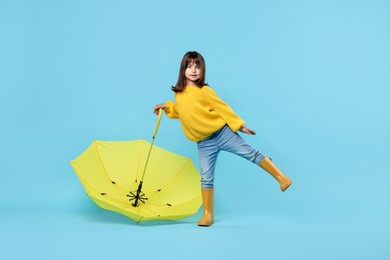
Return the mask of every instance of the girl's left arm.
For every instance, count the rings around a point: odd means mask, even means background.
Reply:
[[[238,130],[240,131],[247,134],[252,135],[256,135],[256,132],[255,131],[244,126],[242,126],[241,129]]]
[[[213,110],[221,116],[232,130],[235,132],[239,131],[237,130],[243,130],[241,131],[249,134],[250,133],[255,131],[249,129],[244,126],[245,122],[245,121],[240,118],[232,109],[228,104],[221,100],[214,90],[209,87],[205,87],[209,98],[211,109]]]

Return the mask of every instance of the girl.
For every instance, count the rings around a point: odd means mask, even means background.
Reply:
[[[214,179],[215,167],[218,154],[221,150],[230,152],[238,155],[258,165],[273,176],[280,184],[281,191],[285,191],[293,182],[277,168],[273,163],[270,158],[265,156],[260,152],[249,145],[235,132],[239,131],[251,135],[256,135],[255,131],[250,129],[245,126],[245,122],[225,103],[218,97],[214,90],[209,87],[205,82],[206,69],[204,58],[197,52],[191,51],[185,54],[181,62],[177,84],[171,88],[175,93],[175,102],[169,101],[163,104],[157,104],[154,108],[154,113],[158,115],[158,111],[161,107],[168,117],[179,119],[183,130],[187,138],[197,143],[198,153],[201,172],[201,191],[203,202],[203,216],[198,223],[199,226],[209,226],[213,224],[214,220]]]

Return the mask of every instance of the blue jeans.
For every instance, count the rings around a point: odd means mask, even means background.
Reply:
[[[201,183],[202,189],[210,189],[214,187],[214,183],[215,169],[217,158],[220,151],[227,151],[233,153],[246,159],[258,165],[265,157],[263,154],[245,142],[239,134],[234,132],[226,125],[219,130],[215,132],[210,136],[202,140],[197,143],[199,160],[201,171]]]

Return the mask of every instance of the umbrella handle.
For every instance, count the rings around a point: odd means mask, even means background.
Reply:
[[[158,117],[154,131],[153,138],[156,136],[158,130],[162,115],[162,108],[159,109]]]

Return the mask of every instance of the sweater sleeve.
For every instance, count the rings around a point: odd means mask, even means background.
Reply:
[[[169,118],[178,119],[179,117],[179,115],[177,111],[176,110],[175,104],[171,101],[170,100],[166,102],[166,106],[164,110],[164,111]]]
[[[228,125],[234,132],[238,131],[245,123],[232,109],[228,104],[221,100],[214,90],[210,88],[207,88],[207,92],[209,99],[211,107]]]

